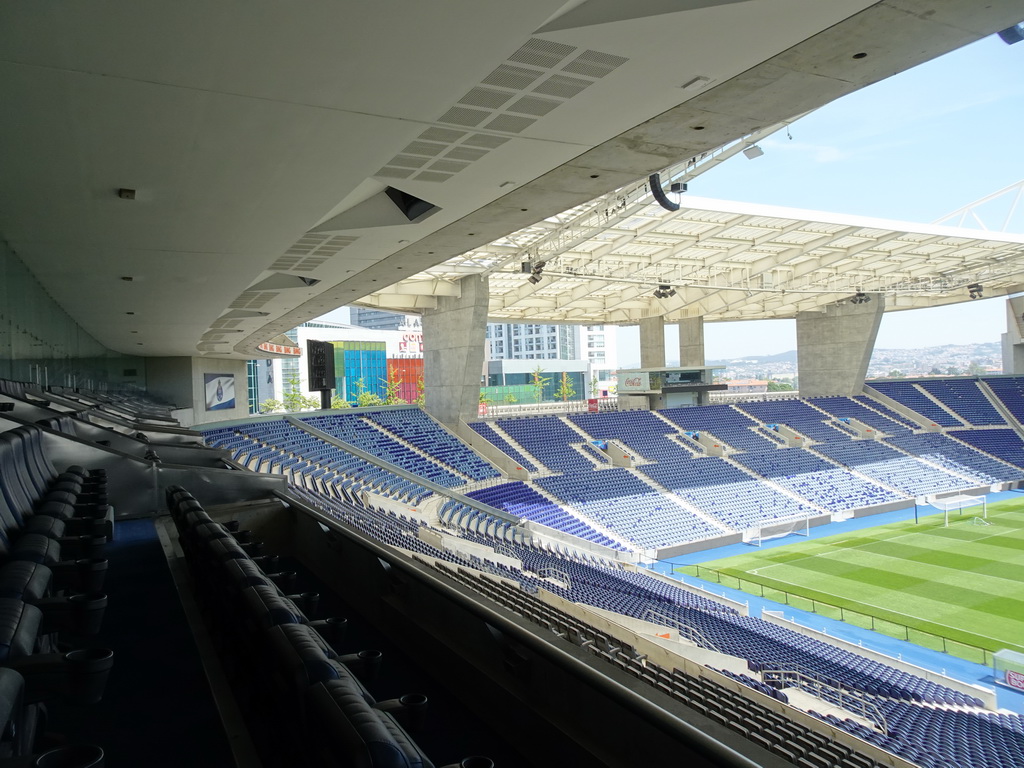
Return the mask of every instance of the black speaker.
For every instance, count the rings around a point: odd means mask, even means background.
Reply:
[[[660,174],[654,173],[649,178],[650,189],[653,195],[659,204],[668,211],[679,211],[680,205],[668,199],[661,185],[660,178]]]

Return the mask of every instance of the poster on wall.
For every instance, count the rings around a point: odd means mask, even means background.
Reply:
[[[208,373],[204,375],[206,411],[234,409],[235,405],[235,379],[234,374]]]

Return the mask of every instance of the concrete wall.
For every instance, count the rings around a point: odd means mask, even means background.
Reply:
[[[185,426],[247,417],[248,413],[248,386],[246,361],[229,359],[190,357],[146,358],[146,375],[149,391],[154,395],[177,405],[185,411],[192,409],[191,424],[181,424]],[[234,376],[235,392],[235,407],[227,409],[206,410],[205,374],[222,374]]]
[[[425,408],[434,418],[456,431],[460,420],[471,421],[477,418],[489,297],[488,279],[484,276],[468,276],[460,281],[461,297],[439,297],[437,309],[427,311],[423,317],[424,340],[424,386]]]
[[[884,295],[872,294],[870,302],[864,304],[840,303],[827,306],[823,312],[802,312],[797,315],[798,371],[800,395],[804,397],[839,395],[851,396],[861,393],[884,307]]]

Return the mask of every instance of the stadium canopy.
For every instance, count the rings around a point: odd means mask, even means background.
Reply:
[[[77,325],[108,350],[147,357],[209,356],[242,360],[274,354],[262,346],[303,322],[505,237],[525,227],[546,231],[564,212],[672,164],[689,161],[1021,21],[1021,0],[762,0],[635,0],[524,0],[513,5],[454,0],[441,4],[388,1],[361,4],[313,2],[300,13],[286,3],[51,3],[13,0],[0,5],[0,139],[7,150],[0,175],[0,237]],[[398,309],[421,309],[457,286],[449,275],[457,268],[402,285],[383,295]],[[553,290],[589,291],[597,283],[552,285],[549,278],[530,294],[554,307]],[[625,300],[614,311],[627,320],[642,310]],[[625,219],[614,239],[636,231]]]
[[[922,308],[1024,291],[1024,235],[842,215],[668,194],[670,204],[678,200],[679,210],[669,211],[651,195],[650,180],[645,179],[462,255],[375,293],[358,303],[394,311],[416,312],[433,303],[429,297],[456,291],[459,278],[474,273],[490,275],[490,318],[509,321],[629,324],[657,314],[670,321],[702,315],[708,321],[786,318],[844,300],[864,301],[884,294],[886,310]],[[677,178],[693,178],[693,170],[677,169]],[[733,146],[750,147],[750,139]]]

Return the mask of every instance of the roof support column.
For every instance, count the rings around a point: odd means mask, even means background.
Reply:
[[[489,282],[486,276],[472,275],[459,280],[461,295],[457,297],[442,296],[437,298],[438,308],[424,311],[423,320],[424,356],[424,400],[426,410],[435,418],[452,429],[457,429],[460,419],[468,422],[477,418],[484,357],[485,335],[489,301]]]
[[[1007,319],[1007,332],[1002,337],[1003,374],[1017,374],[1024,373],[1024,297],[1014,297],[1008,299],[1006,303]]]
[[[698,317],[682,319],[679,323],[679,361],[680,367],[703,367],[705,363],[704,334],[704,326],[703,315]]]
[[[796,316],[799,388],[802,397],[837,395],[851,396],[861,393],[884,308],[884,294],[871,294],[869,303],[854,304],[848,301],[826,306],[823,312],[801,312]]]
[[[640,318],[639,325],[640,355],[640,368],[661,368],[665,366],[664,320],[663,316]]]

